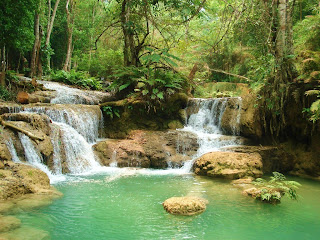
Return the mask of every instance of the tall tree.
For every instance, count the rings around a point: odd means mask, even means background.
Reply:
[[[30,77],[33,78],[37,73],[37,60],[39,61],[40,48],[41,40],[42,30],[40,24],[40,16],[41,6],[41,2],[40,0],[37,9],[35,10],[34,25],[34,34],[35,38],[32,53],[30,67]]]
[[[46,37],[45,44],[44,48],[48,51],[50,46],[50,40],[53,27],[55,18],[56,16],[57,11],[60,1],[61,0],[56,0],[52,13],[51,15],[51,0],[48,0],[48,17]],[[47,66],[50,71],[50,61],[51,57],[50,53],[47,53]]]
[[[0,0],[0,47],[1,63],[0,76],[1,80],[0,82],[4,87],[5,83],[5,72],[7,68],[12,69],[16,68],[19,64],[19,60],[24,59],[24,55],[32,49],[32,43],[34,38],[32,25],[34,18],[34,10],[37,5],[38,0],[23,0],[17,1],[13,4],[11,0]]]
[[[66,5],[67,23],[67,32],[68,36],[67,45],[67,51],[64,65],[63,66],[63,70],[66,71],[70,71],[71,67],[71,58],[73,49],[72,42],[74,25],[74,21],[75,13],[74,15],[75,1],[73,0],[67,0]]]

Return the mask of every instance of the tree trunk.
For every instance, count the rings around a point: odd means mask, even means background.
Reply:
[[[48,21],[46,37],[45,45],[45,49],[49,49],[48,48],[50,44],[50,39],[53,27],[56,14],[60,0],[57,0],[54,7],[52,14],[51,16],[51,2],[52,1],[48,0]],[[50,62],[51,58],[50,53],[47,56],[47,64],[49,71],[50,69]]]
[[[4,87],[6,86],[5,78],[6,72],[6,51],[5,44],[1,50],[0,48],[0,56],[1,64],[0,81],[0,85]]]
[[[65,62],[63,68],[64,71],[70,71],[71,65],[72,46],[73,28],[73,26],[74,16],[71,16],[73,9],[73,0],[67,0],[66,8],[67,18],[67,29],[68,33],[67,48],[67,52]],[[70,6],[70,11],[69,8],[69,4]]]
[[[37,52],[40,39],[40,30],[39,32],[40,24],[40,13],[39,15],[40,5],[39,7],[35,13],[34,27],[34,31],[35,39],[32,53],[30,71],[30,77],[33,78],[36,74],[36,64]]]
[[[124,51],[123,49],[124,57],[124,62],[125,66],[129,66],[131,65],[135,66],[139,66],[140,64],[138,55],[139,49],[136,45],[134,38],[134,30],[133,28],[128,26],[128,22],[130,21],[130,9],[129,4],[130,0],[123,0],[122,5],[121,15],[120,17],[121,21],[121,25],[124,39]]]
[[[124,48],[123,52],[124,56],[124,65],[126,66],[130,66],[131,64],[129,58],[129,46],[128,35],[129,35],[128,31],[128,27],[126,26],[128,15],[128,9],[126,5],[127,5],[127,0],[123,0],[122,4],[121,19],[121,25],[123,33],[124,41]]]
[[[41,55],[42,57],[41,48],[41,40],[43,36],[43,31],[41,27],[40,25],[40,27],[39,40],[37,48],[37,51],[38,55],[37,53],[36,64],[37,68],[36,75],[40,77],[41,79],[43,72],[42,64]]]

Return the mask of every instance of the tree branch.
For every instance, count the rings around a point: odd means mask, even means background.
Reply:
[[[34,140],[38,140],[43,141],[44,139],[44,138],[40,136],[40,137],[35,135],[32,133],[13,124],[9,122],[5,121],[1,118],[0,119],[0,123],[5,127],[10,128],[16,131],[18,131],[26,135],[32,139]]]
[[[116,21],[118,22],[115,22],[107,26],[97,38],[95,41],[95,49],[92,50],[97,50],[98,46],[97,48],[97,43],[99,40],[107,30],[111,27],[112,27],[117,24],[121,22],[120,21]]]
[[[213,69],[209,68],[210,71],[221,73],[232,76],[242,79],[244,79],[250,82],[251,80],[252,82],[252,80],[246,77],[236,74],[231,73],[218,69]]]
[[[206,0],[203,0],[202,2],[196,11],[191,17],[186,20],[182,22],[182,24],[186,23],[190,21],[197,15],[198,15],[201,10],[206,2]]]

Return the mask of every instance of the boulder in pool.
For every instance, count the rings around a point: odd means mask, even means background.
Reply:
[[[256,153],[248,153],[226,152],[211,152],[203,155],[195,161],[194,166],[194,172],[198,175],[202,175],[215,178],[238,179],[248,177],[261,177],[263,173],[262,170],[263,165],[262,160],[260,154]]]
[[[205,211],[208,201],[205,199],[197,197],[187,196],[189,197],[173,197],[166,200],[162,204],[165,210],[169,213],[175,215],[185,215],[187,216],[199,214]]]

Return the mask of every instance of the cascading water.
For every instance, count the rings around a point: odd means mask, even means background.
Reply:
[[[74,174],[78,174],[98,168],[100,165],[96,161],[91,146],[85,139],[82,135],[81,135],[73,128],[71,126],[64,123],[54,122],[53,124],[59,127],[59,129],[61,132],[61,136],[60,138],[62,142],[65,153],[66,163],[67,167],[70,172]],[[60,158],[61,160],[60,150],[55,147],[54,152],[55,157],[54,162],[58,162]]]
[[[11,155],[13,163],[14,162],[19,163],[21,162],[17,154],[16,150],[14,146],[11,138],[10,138],[5,141],[5,142],[9,151]]]
[[[57,122],[64,123],[73,127],[80,134],[85,137],[86,140],[91,143],[95,142],[99,135],[98,131],[102,120],[102,114],[100,110],[99,106],[93,106],[83,105],[79,108],[78,106],[72,105],[62,105],[58,104],[53,108],[43,107],[39,107],[25,108],[23,112],[27,112],[42,113],[48,115],[53,121]]]
[[[239,129],[241,106],[241,98],[193,99],[190,102],[187,111],[192,111],[187,120],[187,124],[181,131],[176,144],[177,148],[177,153],[190,156],[193,160],[186,162],[182,168],[178,169],[172,169],[165,170],[131,169],[121,169],[117,167],[116,156],[114,152],[114,160],[109,168],[102,168],[95,158],[92,148],[92,144],[95,143],[99,136],[99,129],[103,121],[101,112],[99,106],[89,105],[74,105],[77,104],[94,104],[98,101],[91,101],[92,94],[87,93],[78,89],[70,88],[57,83],[41,82],[48,88],[57,91],[56,97],[50,101],[55,105],[49,104],[40,106],[16,107],[9,109],[9,113],[16,113],[23,112],[43,114],[49,116],[52,122],[50,126],[51,131],[50,135],[53,148],[53,161],[51,165],[51,170],[44,164],[40,153],[30,139],[26,135],[20,134],[19,137],[25,152],[26,160],[31,164],[39,168],[48,174],[52,183],[59,176],[66,172],[73,174],[82,174],[87,172],[108,171],[120,176],[125,176],[135,174],[154,174],[158,175],[169,174],[184,174],[190,172],[194,159],[205,153],[212,151],[219,151],[222,147],[230,145],[235,145],[239,143],[239,138],[235,136],[227,136],[223,134],[222,123],[224,113],[231,99],[236,103],[234,114],[230,123],[230,128],[233,135],[239,135]],[[192,153],[192,142],[187,136],[191,133],[197,136],[199,148],[195,154]],[[7,141],[7,145],[14,161],[20,161],[15,150],[14,146],[11,141]]]
[[[98,104],[103,98],[111,96],[109,95],[111,94],[97,91],[93,91],[87,90],[89,91],[82,90],[75,88],[71,88],[55,82],[41,81],[37,81],[42,84],[43,84],[45,88],[55,91],[56,95],[56,97],[51,100],[51,103],[56,104],[87,104],[91,105]]]
[[[186,126],[181,131],[191,132],[197,135],[198,138],[199,148],[197,152],[193,157],[193,160],[186,162],[183,168],[190,170],[195,159],[206,153],[214,151],[220,151],[222,147],[234,145],[239,145],[242,141],[235,135],[239,135],[239,130],[241,107],[241,98],[217,98],[215,99],[194,99],[190,100],[188,108],[192,110],[193,108],[193,113],[188,117]],[[230,121],[233,136],[228,136],[223,134],[223,130],[221,126],[222,119],[228,103],[229,99],[236,100],[237,109],[236,116],[233,116],[231,123]]]
[[[8,107],[8,113],[30,113],[45,114],[51,119],[50,128],[50,136],[53,149],[53,157],[50,169],[43,160],[40,152],[29,137],[23,134],[19,133],[19,139],[24,150],[26,164],[30,164],[42,170],[49,176],[51,183],[66,179],[62,173],[68,172],[72,174],[81,174],[102,168],[96,160],[92,148],[92,144],[95,143],[99,136],[99,129],[103,123],[103,117],[99,106],[95,105],[74,105],[83,103],[90,104],[97,104],[102,98],[108,94],[90,91],[84,91],[54,83],[39,81],[39,83],[43,83],[48,88],[57,91],[56,98],[52,99],[51,103],[66,103],[64,104],[43,104],[40,106],[27,105],[26,107],[22,106]],[[11,139],[6,139],[6,144],[14,162],[21,162]]]
[[[27,162],[38,168],[47,174],[48,176],[52,178],[52,174],[48,167],[43,163],[43,160],[41,156],[33,144],[29,137],[21,133],[18,133],[20,141],[24,149],[24,151]]]

